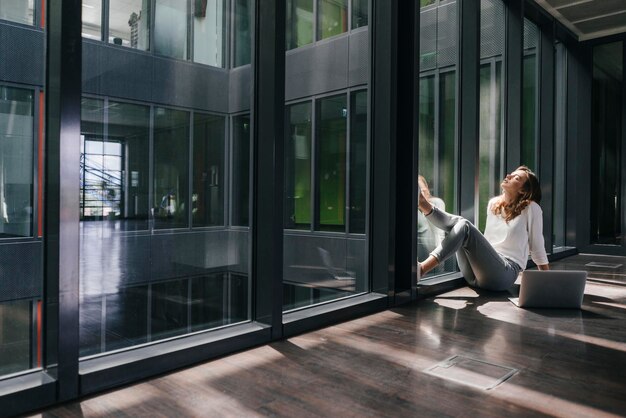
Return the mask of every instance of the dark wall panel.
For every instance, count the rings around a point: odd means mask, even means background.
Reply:
[[[0,24],[0,80],[8,82],[19,83],[42,86],[44,77],[44,36],[43,32],[38,30],[13,26],[6,24]],[[40,53],[33,53],[33,51],[40,51]]]
[[[228,87],[229,74],[227,70],[161,57],[156,57],[146,53],[99,43],[83,41],[83,93],[178,106],[214,112],[227,113],[229,96]]]
[[[369,30],[366,28],[353,33],[349,36],[349,67],[348,69],[349,85],[352,86],[367,84],[369,80],[369,70],[370,66],[369,53]]]
[[[43,246],[42,242],[30,242],[26,243],[14,243],[0,244],[0,302],[21,299],[41,297],[43,286],[43,271],[41,261],[43,257]]]
[[[230,72],[229,87],[229,113],[236,113],[250,110],[251,102],[251,66],[249,65],[233,68]]]
[[[349,36],[339,36],[328,41],[320,42],[316,44],[291,51],[286,54],[285,97],[287,101],[348,87],[349,41]]]

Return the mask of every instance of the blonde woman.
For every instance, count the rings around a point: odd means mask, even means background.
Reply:
[[[549,266],[544,246],[542,212],[539,202],[541,201],[541,192],[537,176],[526,166],[521,166],[505,177],[501,184],[502,194],[490,200],[488,205],[486,226],[484,235],[470,222],[463,217],[449,214],[430,203],[423,193],[419,192],[419,209],[434,226],[447,232],[445,239],[430,254],[424,261],[417,264],[420,276],[424,275],[455,253],[460,269],[466,280],[471,286],[492,290],[505,290],[512,286],[519,272],[524,270],[529,254],[540,270],[548,270]]]

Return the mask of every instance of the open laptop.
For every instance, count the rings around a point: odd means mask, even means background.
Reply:
[[[583,298],[587,275],[587,271],[551,270],[547,271],[529,270],[522,273],[519,298],[510,298],[510,300],[518,306],[524,308],[575,308],[580,309]]]

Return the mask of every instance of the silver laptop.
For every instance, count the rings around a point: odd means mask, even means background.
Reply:
[[[551,270],[547,271],[529,270],[522,273],[519,298],[510,298],[510,300],[518,306],[524,308],[575,308],[580,309],[583,298],[587,275],[587,271]]]

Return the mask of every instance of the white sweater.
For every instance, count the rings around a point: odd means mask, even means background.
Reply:
[[[491,209],[497,198],[492,198],[488,204],[486,226],[484,235],[497,252],[515,262],[524,270],[526,266],[529,254],[534,262],[538,265],[549,264],[544,246],[542,208],[535,202],[531,202],[516,218],[507,223],[502,215],[495,215]]]

